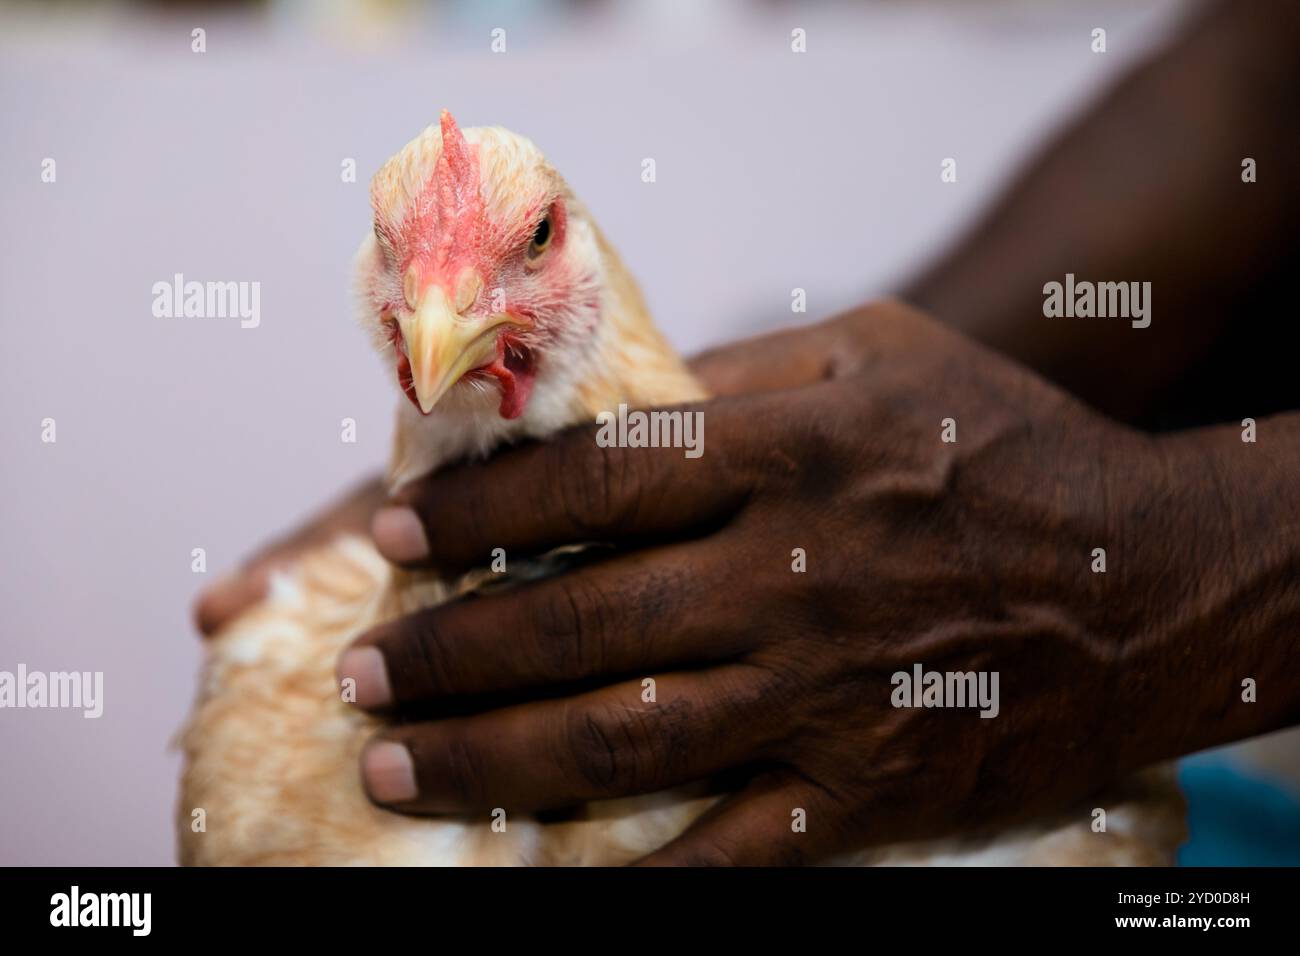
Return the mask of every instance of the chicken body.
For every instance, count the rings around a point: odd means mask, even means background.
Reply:
[[[615,408],[680,404],[708,397],[651,323],[636,285],[581,204],[531,143],[499,128],[460,131],[445,113],[440,127],[430,127],[385,165],[371,185],[377,225],[357,256],[363,319],[383,357],[395,363],[403,392],[389,474],[393,488],[460,458],[477,456],[518,438],[542,437]],[[718,798],[701,787],[588,805],[573,818],[547,823],[513,814],[470,819],[401,816],[373,806],[363,791],[358,768],[360,751],[379,723],[342,699],[334,664],[346,644],[375,624],[464,595],[492,577],[486,570],[452,581],[394,570],[360,537],[344,537],[306,556],[274,580],[268,597],[210,640],[195,709],[179,740],[186,759],[176,817],[181,863],[203,865],[377,865],[622,864],[671,841]],[[1168,771],[1154,771],[1095,802],[1107,811],[1107,833],[1094,833],[1088,806],[1001,832],[845,854],[842,863],[973,863],[1168,864],[1183,835],[1183,805]],[[453,334],[462,337],[469,365],[437,350]]]

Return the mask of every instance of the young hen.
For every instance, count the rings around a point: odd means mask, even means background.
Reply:
[[[638,289],[580,201],[530,141],[500,128],[460,129],[445,111],[438,126],[429,127],[388,162],[371,182],[375,224],[356,257],[362,319],[402,390],[389,477],[392,488],[461,458],[480,456],[512,440],[544,436],[625,404],[644,407],[701,400],[706,394],[652,324]],[[409,817],[378,809],[365,797],[358,770],[359,754],[378,722],[342,700],[334,665],[339,652],[362,631],[405,612],[451,600],[494,577],[486,570],[454,581],[394,570],[361,538],[345,537],[307,556],[274,581],[269,597],[210,640],[196,707],[179,739],[186,759],[177,814],[180,857],[185,864],[462,864],[617,864],[635,859],[678,835],[717,798],[701,788],[593,804],[574,817],[546,822],[511,816],[504,830],[485,819]],[[1168,862],[1183,832],[1178,798],[1166,778],[1153,774],[1106,801],[1112,839],[1096,839],[1086,808],[996,834],[847,854],[842,863]]]

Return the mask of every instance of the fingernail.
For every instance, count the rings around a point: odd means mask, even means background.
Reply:
[[[387,506],[377,511],[372,520],[371,532],[377,548],[385,558],[398,564],[419,560],[429,556],[429,547],[423,524],[411,508],[398,506]]]
[[[366,790],[373,801],[385,804],[405,802],[414,799],[418,794],[412,759],[406,747],[396,742],[380,740],[370,744],[365,750],[362,757],[362,772]]]
[[[348,648],[339,658],[336,669],[336,675],[340,684],[348,677],[354,681],[355,698],[352,702],[365,709],[373,709],[388,706],[392,701],[392,693],[382,652],[372,646]]]

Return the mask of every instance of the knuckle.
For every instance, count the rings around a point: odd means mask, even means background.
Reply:
[[[454,668],[448,642],[443,639],[442,629],[426,616],[418,625],[414,631],[387,641],[389,652],[394,660],[391,677],[394,682],[394,692],[409,698],[435,693],[450,692],[455,683]]]
[[[533,615],[537,630],[540,662],[546,673],[559,678],[583,677],[599,672],[603,666],[603,638],[607,616],[606,599],[597,587],[578,574],[558,578],[544,587],[536,604]]]
[[[478,807],[486,804],[486,777],[480,753],[467,736],[460,732],[450,732],[443,742],[440,764],[440,788],[453,796],[460,805]],[[419,755],[418,750],[412,756],[418,763]]]
[[[432,628],[424,629],[414,643],[418,652],[424,678],[424,685],[430,693],[446,693],[451,691],[455,684],[452,662],[447,643],[441,639],[440,633]]]
[[[735,849],[729,842],[713,837],[702,837],[683,852],[681,864],[685,866],[700,867],[736,867],[741,865],[742,859]]]
[[[632,463],[635,457],[615,447],[600,447],[586,435],[587,444],[575,455],[573,445],[557,445],[551,456],[552,487],[557,488],[566,519],[577,532],[594,536],[617,524],[629,514],[634,512],[640,497],[640,483],[637,478],[637,470]]]
[[[626,715],[609,707],[574,707],[566,715],[565,737],[569,761],[579,782],[596,794],[611,796],[639,790],[644,776],[644,762],[632,738]]]

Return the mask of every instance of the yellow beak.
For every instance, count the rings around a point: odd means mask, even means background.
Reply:
[[[412,313],[398,319],[407,348],[414,387],[421,411],[427,415],[441,398],[469,371],[491,362],[496,356],[496,329],[503,324],[516,324],[510,315],[502,313],[476,317],[463,317],[458,315],[443,289],[435,284],[427,287]]]

